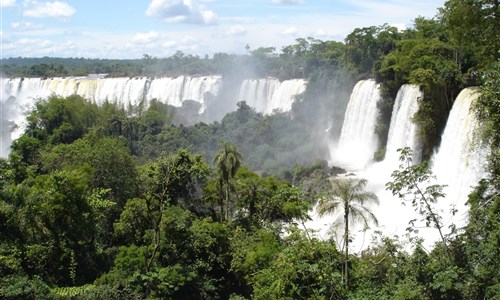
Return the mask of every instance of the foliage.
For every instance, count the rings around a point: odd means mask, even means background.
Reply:
[[[447,244],[443,231],[443,225],[441,217],[435,205],[437,201],[445,196],[443,192],[444,185],[435,184],[431,184],[432,174],[425,162],[420,164],[412,165],[412,159],[413,155],[412,150],[408,147],[397,150],[400,152],[400,169],[395,171],[391,175],[394,181],[386,183],[386,188],[391,191],[393,195],[397,196],[403,201],[409,201],[417,213],[422,217],[422,221],[426,227],[433,227],[437,229],[444,245]],[[415,226],[415,220],[410,220],[411,227]]]
[[[344,266],[343,273],[345,288],[348,289],[349,247],[350,236],[349,227],[350,222],[358,221],[362,221],[365,227],[368,227],[368,222],[372,221],[376,224],[379,222],[375,216],[365,205],[372,203],[378,204],[378,197],[372,192],[365,192],[364,189],[367,183],[367,179],[339,178],[332,179],[332,189],[327,195],[319,200],[317,211],[320,216],[335,214],[338,211],[343,212],[344,232],[343,238],[344,260]]]
[[[469,73],[486,68],[492,63],[499,58],[500,42],[498,38],[498,33],[496,29],[500,26],[500,9],[498,1],[492,0],[465,1],[463,0],[451,0],[446,2],[444,6],[440,11],[440,18],[449,33],[451,39],[457,50],[459,63],[465,72]]]
[[[6,299],[53,299],[53,296],[51,296],[49,287],[38,277],[31,279],[25,276],[14,275],[3,277],[0,281],[0,294],[1,298]]]
[[[498,265],[500,258],[499,248],[497,247],[500,240],[500,220],[498,217],[500,214],[500,198],[497,190],[491,190],[488,186],[487,182],[483,181],[469,197],[468,202],[470,206],[469,221],[464,234],[464,251],[467,256],[467,263],[466,267],[468,271],[464,289],[464,293],[471,298],[484,298],[493,299],[500,296],[498,286],[500,279],[499,269],[494,266]]]
[[[500,59],[498,61],[492,64],[490,69],[484,74],[484,84],[481,90],[481,94],[477,102],[474,103],[474,109],[477,115],[477,119],[481,121],[481,126],[483,133],[483,138],[489,146],[490,144],[491,152],[489,159],[489,168],[493,178],[493,184],[498,191],[500,183],[500,133],[498,132],[500,124]]]
[[[241,155],[236,148],[234,144],[221,142],[220,147],[220,151],[215,156],[213,162],[217,171],[217,186],[220,191],[221,198],[219,199],[220,213],[220,217],[221,221],[227,220],[231,222],[234,208],[233,202],[230,197],[230,190],[234,188],[232,181],[236,174],[236,173],[240,166]]]
[[[64,298],[74,298],[80,295],[86,294],[87,293],[95,288],[95,286],[91,285],[83,285],[85,286],[69,287],[58,287],[51,290],[51,292],[59,297]]]
[[[290,234],[284,241],[286,245],[275,257],[268,267],[260,270],[253,275],[251,280],[254,284],[253,299],[341,299],[344,294],[341,282],[341,276],[336,268],[339,260],[339,255],[334,246],[328,242],[322,242],[315,240],[309,240],[305,238],[303,234],[299,233],[296,228],[290,228]]]
[[[447,114],[462,82],[460,69],[455,60],[455,51],[453,45],[449,43],[447,37],[441,34],[441,23],[434,20],[429,20],[418,17],[415,21],[415,28],[407,31],[405,38],[396,43],[396,49],[385,56],[376,71],[377,80],[383,82],[383,92],[386,103],[378,105],[384,109],[382,116],[387,118],[392,110],[392,104],[395,98],[397,91],[402,84],[409,83],[419,85],[423,91],[423,98],[419,103],[419,109],[414,118],[422,140],[424,144],[424,158],[430,157],[431,149],[439,143],[440,134],[444,127]],[[388,134],[384,129],[381,133]],[[379,123],[385,120],[381,119]]]
[[[171,57],[159,58],[145,54],[141,60],[109,60],[74,58],[2,58],[2,71],[9,76],[63,76],[105,72],[109,76],[164,76],[222,74],[226,83],[215,105],[220,121],[207,124],[206,115],[193,115],[199,109],[192,101],[177,109],[151,99],[149,106],[125,107],[107,101],[99,106],[78,96],[41,98],[28,116],[26,132],[13,143],[8,160],[0,159],[0,298],[11,299],[301,299],[494,299],[500,297],[499,266],[498,123],[498,6],[497,1],[448,0],[436,19],[415,18],[414,27],[401,31],[388,25],[357,28],[342,43],[302,37],[283,49],[247,47],[247,55],[218,54],[203,58],[179,52]],[[355,80],[373,76],[382,84],[383,101],[379,102],[380,120],[377,130],[382,154],[394,97],[402,83],[418,84],[425,94],[414,117],[425,143],[427,159],[437,143],[448,112],[460,87],[480,83],[482,92],[475,109],[484,126],[483,139],[492,146],[489,171],[491,176],[479,184],[469,198],[469,222],[463,230],[445,237],[429,251],[416,238],[376,236],[368,248],[359,254],[348,254],[350,218],[360,211],[364,225],[373,216],[364,205],[372,196],[363,191],[364,180],[329,181],[329,177],[344,171],[323,161],[329,152],[323,140],[326,126],[331,139],[339,134],[345,108]],[[308,80],[307,90],[296,98],[291,112],[262,115],[235,97],[238,84],[245,78],[272,76],[280,79],[303,78]],[[425,165],[412,165],[408,148],[401,151],[403,165],[386,187],[401,198],[409,200],[426,226],[443,228],[434,205],[443,195],[440,185],[426,185],[431,176]],[[297,228],[308,219],[308,211],[319,197],[325,213],[339,209],[345,216],[344,249],[339,249],[330,241],[316,240]],[[351,194],[362,195],[359,206],[341,188],[346,181],[356,188]],[[350,271],[348,290],[342,282]],[[223,109],[234,103],[234,113]]]
[[[397,41],[401,38],[398,29],[395,27],[385,24],[381,26],[374,26],[361,28],[357,28],[345,38],[346,48],[346,60],[350,67],[357,69],[357,72],[363,76],[368,75],[372,73],[373,66],[379,64],[379,60],[392,51],[396,46]]]
[[[369,249],[362,252],[361,256],[353,261],[352,284],[354,287],[352,292],[353,298],[360,299],[378,299],[382,297],[386,297],[392,299],[430,299],[429,292],[426,287],[430,274],[426,267],[429,260],[429,256],[422,248],[421,244],[417,244],[412,254],[409,254],[403,251],[403,244],[399,241],[397,237],[392,238],[380,236],[375,237]]]

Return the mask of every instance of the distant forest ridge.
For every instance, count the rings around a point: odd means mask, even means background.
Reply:
[[[185,53],[178,51],[170,57],[160,58],[144,54],[141,59],[114,59],[82,58],[60,58],[50,57],[32,58],[22,57],[1,59],[3,77],[50,77],[83,76],[90,74],[105,74],[109,77],[168,76],[190,75],[195,76],[210,75],[214,74],[232,76],[236,73],[244,77],[263,77],[268,76],[277,77],[283,80],[295,78],[302,78],[306,75],[304,72],[305,60],[294,56],[294,52],[306,53],[317,46],[313,45],[342,44],[335,42],[326,42],[310,38],[304,39],[297,39],[297,44],[283,48],[281,53],[277,53],[275,47],[261,48],[254,50],[248,48],[248,54],[244,55],[217,53],[210,57],[206,55],[202,57]]]

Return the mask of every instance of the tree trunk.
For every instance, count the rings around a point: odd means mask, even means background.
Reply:
[[[220,222],[223,223],[224,223],[225,217],[224,206],[224,202],[223,198],[219,198],[220,214]]]
[[[156,222],[154,230],[154,244],[153,253],[152,253],[150,258],[147,263],[146,268],[146,272],[150,272],[152,264],[157,253],[160,245],[161,235],[161,225],[164,207],[164,202],[163,197],[165,197],[166,196],[162,195],[158,197],[159,199],[159,216],[157,221]]]
[[[345,210],[344,217],[345,231],[344,235],[345,247],[345,254],[344,271],[345,279],[344,277],[346,291],[348,288],[348,260],[349,232],[349,227],[348,220],[349,208],[348,203],[345,203]]]
[[[226,221],[229,221],[231,219],[230,212],[229,195],[229,181],[226,181],[225,195],[226,207]]]
[[[220,214],[220,221],[222,224],[225,220],[225,214],[224,210],[225,202],[224,204],[225,198],[223,184],[221,180],[220,179],[217,183],[217,190],[218,198],[217,202],[219,206]]]

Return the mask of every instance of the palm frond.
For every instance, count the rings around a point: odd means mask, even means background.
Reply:
[[[342,201],[336,197],[328,197],[328,196],[320,199],[318,204],[317,211],[320,217],[333,214],[337,211],[338,211],[342,204]]]
[[[370,221],[378,225],[378,221],[375,216],[366,206],[369,204],[379,204],[379,200],[375,193],[371,192],[367,192],[364,190],[367,183],[367,179],[347,178],[336,178],[332,180],[332,189],[329,195],[319,201],[317,211],[320,216],[330,215],[341,210],[348,210],[349,219],[354,222],[361,221],[366,227]]]

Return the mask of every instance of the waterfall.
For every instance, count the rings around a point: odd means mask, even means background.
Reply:
[[[358,159],[361,163],[354,176],[368,180],[367,190],[377,193],[381,205],[369,208],[379,219],[379,224],[367,230],[358,225],[351,226],[352,241],[350,250],[359,251],[366,248],[373,234],[378,231],[387,236],[404,236],[410,220],[417,219],[418,236],[424,239],[424,246],[432,248],[435,242],[441,241],[436,228],[427,227],[419,221],[421,217],[414,210],[412,205],[402,205],[402,200],[386,190],[385,184],[392,180],[391,173],[398,168],[399,159],[397,149],[407,146],[413,149],[416,157],[420,157],[421,147],[417,137],[417,129],[411,120],[418,108],[418,99],[423,96],[416,85],[403,85],[398,92],[392,113],[385,160],[379,163],[365,164],[370,158],[370,153],[357,151],[360,149],[369,149],[374,146],[372,138],[374,118],[373,108],[378,98],[375,82],[369,80],[360,82],[354,87],[346,113],[338,148],[333,150],[335,165],[352,165],[350,161]],[[446,197],[438,199],[434,209],[442,217],[444,234],[449,233],[449,226],[453,224],[459,228],[466,224],[467,216],[466,205],[467,197],[479,180],[486,175],[485,168],[489,151],[479,140],[478,123],[470,105],[476,100],[479,94],[477,88],[466,88],[458,96],[451,111],[444,131],[439,149],[431,159],[432,171],[437,178],[429,184],[446,184],[444,191]],[[316,229],[320,238],[329,238],[328,230],[333,218],[320,218],[314,210],[310,214],[312,220],[306,224],[309,228]],[[345,149],[345,156],[341,156],[334,152]],[[452,206],[458,210],[457,214],[451,213]]]
[[[348,169],[354,170],[361,169],[367,165],[373,158],[374,153],[377,148],[377,138],[374,131],[378,111],[377,106],[380,96],[379,85],[373,80],[362,80],[355,85],[348,104],[338,144],[333,150],[332,157],[334,163]]]
[[[306,84],[305,80],[301,79],[296,79],[292,80],[287,80],[280,83],[278,87],[273,94],[270,105],[266,112],[267,114],[272,113],[276,109],[283,111],[290,111],[296,96],[304,92],[306,88]]]
[[[239,101],[246,101],[248,105],[254,108],[257,112],[261,112],[265,114],[271,114],[276,109],[283,111],[290,111],[296,95],[303,93],[306,87],[306,82],[302,79],[288,80],[281,82],[277,79],[271,78],[265,79],[249,79],[242,82],[239,93]]]
[[[42,97],[40,94],[42,90],[42,82],[38,79],[23,79],[19,78],[11,79],[7,79],[1,78],[0,105],[0,157],[7,157],[8,155],[10,146],[12,141],[20,137],[24,131],[26,124],[26,114],[32,110],[35,100],[33,100]],[[28,89],[23,88],[28,86]],[[47,92],[46,95],[51,94]]]
[[[192,100],[201,103],[200,114],[206,110],[210,103],[220,92],[222,85],[222,76],[186,76],[149,78],[145,77],[137,78],[106,78],[90,75],[85,77],[51,78],[23,78],[1,79],[1,101],[2,107],[1,116],[1,134],[0,156],[6,156],[12,140],[16,139],[23,133],[25,126],[25,114],[31,110],[36,99],[45,99],[52,95],[65,97],[76,94],[95,103],[100,104],[106,101],[115,102],[124,106],[131,105],[147,104],[152,99],[177,107],[182,106],[184,100]],[[295,96],[305,91],[306,83],[303,79],[288,80],[281,82],[277,79],[254,79],[243,81],[240,90],[239,97],[260,112],[270,114],[276,109],[284,111],[290,111]]]
[[[206,109],[207,106],[206,95],[216,96],[219,92],[221,85],[221,76],[210,76],[194,77],[180,76],[175,78],[163,77],[153,79],[148,90],[146,98],[151,99],[155,98],[160,101],[178,107],[182,106],[182,102],[185,100],[193,100],[202,104],[201,113]]]
[[[14,114],[12,107],[15,107],[15,103],[12,102],[16,99],[15,98],[7,96],[2,89],[0,96],[0,158],[6,158],[9,152],[9,148],[12,141],[11,134],[15,129]],[[5,79],[1,79],[1,86],[3,87],[5,83]]]
[[[466,218],[466,205],[467,198],[472,189],[486,173],[485,167],[487,163],[488,147],[481,144],[479,132],[478,128],[479,124],[471,108],[473,102],[478,98],[479,94],[477,88],[466,88],[460,92],[454,103],[442,135],[441,144],[439,148],[432,158],[432,170],[436,178],[437,183],[447,185],[444,190],[446,197],[438,205],[447,213],[452,204],[458,209],[458,216],[451,220],[459,225],[464,225]]]
[[[279,84],[279,80],[275,79],[251,79],[249,80],[245,80],[243,81],[240,89],[239,98],[242,101],[246,101],[248,105],[254,108],[258,112],[267,113],[267,105],[272,97],[274,92]]]
[[[146,77],[138,78],[98,78],[84,77],[43,79],[39,78],[24,78],[4,79],[2,83],[2,89],[5,95],[23,99],[46,98],[53,94],[64,97],[76,94],[96,103],[100,104],[106,100],[123,104],[137,105],[143,101],[155,98],[160,101],[177,107],[181,107],[183,100],[194,100],[204,105],[206,93],[216,96],[220,88],[221,76],[206,76],[194,77],[180,76],[175,78],[165,77],[151,79]]]
[[[167,77],[155,78],[105,78],[93,76],[87,77],[49,78],[45,79],[39,78],[23,78],[1,79],[0,150],[0,157],[6,157],[12,140],[17,139],[24,131],[26,113],[30,111],[37,99],[45,99],[52,95],[66,97],[75,94],[98,104],[108,101],[115,102],[122,105],[131,105],[136,106],[142,103],[147,105],[147,101],[155,98],[164,103],[178,107],[182,106],[183,100],[193,100],[202,103],[199,114],[207,108],[207,102],[218,94],[221,86],[221,76],[203,76],[195,77],[181,76],[174,78]]]
[[[352,241],[350,247],[353,252],[362,250],[368,246],[372,235],[378,230],[386,236],[404,235],[409,221],[415,218],[415,213],[411,205],[405,206],[401,205],[401,200],[393,197],[391,193],[385,189],[385,184],[391,180],[391,173],[399,166],[399,156],[396,149],[407,146],[411,147],[416,153],[420,152],[420,146],[416,137],[416,127],[411,120],[418,107],[418,98],[422,96],[418,87],[414,85],[403,85],[399,90],[394,104],[389,131],[386,156],[383,162],[369,164],[377,147],[377,142],[374,132],[377,113],[376,103],[380,98],[378,87],[373,80],[365,80],[357,83],[352,92],[346,111],[340,139],[337,148],[333,148],[332,155],[335,165],[341,165],[356,171],[355,177],[368,179],[366,190],[376,193],[380,201],[380,205],[368,208],[377,216],[379,223],[377,227],[370,223],[371,228],[367,229],[361,224],[351,224],[350,228]],[[311,215],[312,220],[307,224],[311,228],[316,229],[321,238],[326,238],[330,235],[327,224],[331,224],[332,217],[320,218],[314,210]],[[343,235],[334,229],[330,234],[333,232],[339,241]]]
[[[413,150],[414,156],[414,162],[417,163],[420,161],[422,146],[417,135],[417,128],[412,119],[413,115],[418,111],[418,101],[422,96],[422,94],[419,87],[415,85],[404,84],[398,91],[393,108],[386,149],[385,160],[386,166],[394,169],[397,168],[399,161],[399,154],[396,149],[405,147],[409,147]]]

